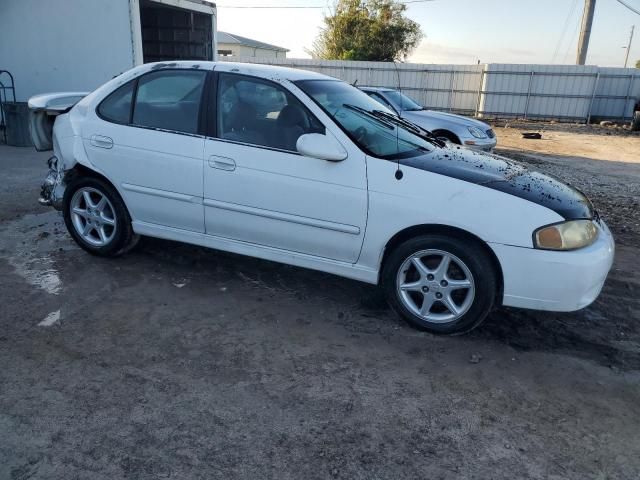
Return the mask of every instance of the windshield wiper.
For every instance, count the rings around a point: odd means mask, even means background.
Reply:
[[[389,129],[393,129],[395,125],[401,127],[427,141],[432,144],[441,148],[446,147],[445,143],[436,138],[432,133],[424,129],[413,123],[403,119],[393,114],[378,110],[369,111],[364,108],[351,104],[343,104],[343,107],[363,114],[375,119]]]
[[[379,110],[375,110],[370,113],[378,118],[383,118],[388,121],[396,124],[423,138],[433,144],[442,148],[446,146],[445,144],[438,139],[429,131],[415,124],[390,113]]]
[[[356,112],[360,113],[369,117],[375,120],[383,125],[389,129],[393,129],[394,127],[393,123],[377,115],[373,112],[352,104],[343,104],[343,107]]]

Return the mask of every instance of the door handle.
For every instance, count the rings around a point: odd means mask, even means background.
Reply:
[[[234,171],[236,167],[236,162],[230,158],[212,155],[209,158],[208,162],[210,167],[227,171]]]
[[[111,149],[113,146],[113,140],[109,137],[98,135],[92,135],[90,139],[91,145],[102,148]]]

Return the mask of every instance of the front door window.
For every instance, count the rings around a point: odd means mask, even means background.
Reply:
[[[233,74],[221,74],[218,87],[218,105],[217,136],[221,139],[296,152],[296,142],[301,135],[308,133],[324,133],[324,128],[305,106],[290,93],[279,86],[270,82]]]

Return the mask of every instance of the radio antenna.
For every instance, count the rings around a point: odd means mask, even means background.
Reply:
[[[395,174],[395,178],[400,181],[403,177],[403,173],[400,167],[399,144],[399,125],[396,125],[396,145],[397,153],[396,151],[397,168]],[[399,70],[394,58],[393,63],[396,74],[397,80],[397,87],[400,94],[400,110],[399,115],[401,118],[401,113],[403,110],[403,103],[401,85],[401,79]]]

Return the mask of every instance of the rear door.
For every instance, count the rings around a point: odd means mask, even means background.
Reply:
[[[144,222],[204,233],[203,192],[203,156],[204,138],[200,110],[206,82],[207,72],[200,70],[165,69],[150,72],[120,87],[102,101],[83,129],[83,142],[92,163],[118,186],[135,221]]]
[[[297,139],[304,133],[323,133],[333,135],[310,110],[314,106],[304,104],[281,84],[260,78],[232,73],[218,73],[216,95],[211,95],[210,108],[217,113],[211,120],[212,129],[205,143],[204,194],[206,233],[251,243],[347,262],[357,262],[365,231],[367,208],[366,167],[364,154],[349,144],[344,145],[349,157],[340,163],[302,156],[296,150]]]

